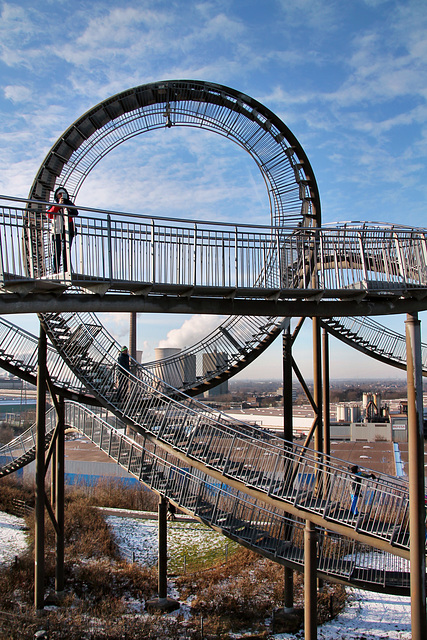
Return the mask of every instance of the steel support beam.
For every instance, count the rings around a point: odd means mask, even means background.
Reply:
[[[317,640],[317,550],[315,526],[311,521],[306,520],[304,535],[304,636],[305,640]]]
[[[285,441],[292,442],[293,438],[293,410],[292,387],[292,337],[289,323],[288,327],[283,332],[283,405],[284,428],[283,433]],[[284,606],[285,610],[289,610],[293,608],[293,570],[288,567],[284,567]]]
[[[315,450],[320,453],[323,451],[322,434],[323,434],[322,423],[322,371],[321,348],[321,340],[320,321],[316,317],[312,319],[313,327],[313,394],[314,402],[317,408],[317,428],[315,434]]]
[[[44,546],[45,528],[45,517],[44,513],[45,503],[45,440],[46,388],[47,366],[47,338],[45,330],[40,323],[40,329],[38,345],[38,360],[36,426],[36,475],[35,482],[36,486],[35,505],[35,567],[34,600],[36,610],[42,610],[44,607],[44,590],[45,568]]]
[[[410,527],[410,564],[411,610],[412,640],[424,640],[427,636],[426,591],[425,528],[425,502],[423,411],[423,387],[422,378],[420,322],[416,314],[408,314],[406,322],[407,382],[408,418],[409,491]]]
[[[55,453],[56,465],[52,467],[52,473],[55,477],[56,494],[55,497],[55,516],[58,529],[56,532],[56,560],[55,589],[57,593],[61,593],[64,589],[65,582],[64,571],[64,510],[65,488],[65,445],[64,412],[64,398],[58,398],[58,422]]]
[[[331,300],[321,301],[293,299],[279,300],[259,299],[255,300],[219,297],[182,297],[170,295],[154,295],[145,297],[126,292],[122,294],[108,293],[102,296],[94,294],[68,294],[64,292],[60,295],[38,293],[23,295],[12,293],[0,294],[0,314],[85,312],[89,311],[94,313],[107,312],[171,313],[178,314],[209,314],[266,316],[283,317],[302,317],[367,316],[386,315],[418,312],[426,309],[426,298],[406,297],[384,299],[379,297],[366,298],[362,301],[352,300]]]
[[[137,315],[135,311],[130,312],[130,319],[129,342],[129,353],[132,359],[136,360],[137,350]]]
[[[167,521],[168,499],[159,494],[158,505],[158,593],[158,597],[146,601],[146,607],[148,612],[169,612],[179,608],[179,602],[167,596]]]
[[[160,600],[167,598],[167,512],[168,500],[163,496],[159,496],[158,509],[158,596]]]
[[[323,383],[322,387],[323,395],[322,399],[323,411],[323,450],[326,455],[330,456],[330,382],[329,359],[329,334],[323,327],[322,332],[322,365]]]

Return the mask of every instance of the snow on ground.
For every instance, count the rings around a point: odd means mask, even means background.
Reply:
[[[318,630],[318,640],[411,640],[410,598],[376,593],[348,588],[349,600],[345,609],[336,619],[321,626]],[[139,562],[145,561],[152,564],[156,561],[157,551],[157,523],[153,521],[146,521],[110,516],[108,520],[120,545],[128,554],[134,552]],[[0,565],[4,566],[13,562],[15,557],[25,550],[27,542],[24,519],[0,512]],[[201,530],[193,525],[182,528],[182,524],[176,531],[182,531],[175,536],[171,534],[175,526],[169,527],[170,554],[173,552],[173,544],[179,545],[180,535],[196,535],[201,544],[205,536]],[[276,634],[275,640],[294,640],[296,635],[286,634]],[[176,543],[171,542],[176,537]],[[299,636],[303,638],[303,633]]]
[[[27,539],[25,531],[25,523],[24,519],[6,513],[0,512],[0,566],[4,567],[13,563],[15,556],[19,556],[27,547]]]
[[[394,640],[411,640],[411,609],[409,597],[387,595],[348,588],[349,600],[345,609],[336,619],[321,626],[318,631],[318,640],[381,640],[385,639]],[[290,638],[289,634],[275,637],[277,638]]]
[[[122,557],[129,559],[133,557],[139,564],[143,565],[154,566],[157,560],[157,522],[149,520],[141,520],[130,518],[123,518],[115,516],[107,516],[106,521],[112,528],[116,542]]]

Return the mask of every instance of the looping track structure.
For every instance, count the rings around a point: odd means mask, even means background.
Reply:
[[[424,299],[427,290],[426,239],[423,230],[366,229],[339,227],[334,235],[321,231],[320,202],[315,177],[303,149],[289,129],[270,110],[248,96],[221,85],[201,81],[182,80],[151,83],[115,95],[87,112],[67,129],[48,153],[35,179],[24,211],[3,207],[3,220],[17,219],[24,230],[23,251],[26,273],[18,273],[2,255],[2,284],[5,292],[24,291],[38,286],[58,288],[59,296],[70,287],[78,298],[81,291],[108,292],[109,288],[139,294],[145,291],[185,298],[204,291],[215,297],[218,310],[228,309],[227,298],[236,295],[266,298],[319,299],[327,290],[329,298],[361,300],[370,292],[369,304],[410,291],[418,301]],[[407,483],[381,474],[363,484],[363,502],[369,508],[357,518],[350,508],[352,476],[343,462],[275,437],[261,429],[228,418],[191,398],[237,373],[250,363],[289,325],[289,318],[268,315],[228,316],[214,332],[174,358],[144,366],[134,362],[129,376],[116,365],[117,343],[91,312],[45,312],[38,316],[51,341],[48,357],[52,388],[68,398],[105,408],[105,416],[71,402],[67,403],[66,423],[77,427],[133,475],[181,507],[235,539],[288,566],[302,568],[301,523],[308,516],[322,534],[319,574],[375,589],[408,592],[409,525],[409,496]],[[135,230],[118,233],[111,212],[107,215],[105,236],[110,258],[113,236],[118,247],[139,235],[138,251],[151,253],[146,270],[136,283],[131,271],[114,279],[111,270],[106,276],[96,258],[84,274],[53,275],[46,267],[49,261],[45,225],[41,214],[57,188],[65,187],[74,202],[88,174],[113,148],[129,139],[150,130],[182,126],[209,130],[232,140],[252,156],[265,180],[271,219],[271,234],[257,244],[235,232],[235,245],[225,234],[205,232],[206,250],[212,260],[224,258],[221,284],[206,271],[197,281],[158,281],[154,256],[155,222]],[[381,325],[358,318],[321,320],[330,332],[366,353],[397,366],[405,366],[400,340],[390,332],[384,346]],[[35,379],[34,338],[5,322],[0,326],[5,336],[0,362],[25,379]],[[28,463],[35,455],[34,428],[2,449],[0,474],[7,474]],[[169,250],[177,264],[186,250],[195,264],[200,246],[196,226],[184,238],[159,232],[165,257]],[[225,253],[236,266],[238,253],[244,245],[248,256],[259,256],[243,285],[237,268],[225,287]],[[215,352],[227,355],[220,363],[198,376],[184,377],[185,363]],[[90,218],[80,234],[80,268],[91,248],[91,237],[102,234]],[[179,390],[155,374],[166,372],[169,379],[180,377]],[[126,395],[119,396],[115,382],[126,377]],[[108,412],[120,420],[113,429],[106,419]],[[133,438],[124,433],[129,425],[137,435]],[[375,273],[382,274],[377,283],[368,279]],[[397,565],[389,560],[396,555],[403,561]],[[50,417],[50,434],[54,432],[54,417]]]
[[[48,201],[58,186],[66,187],[72,198],[76,198],[83,183],[97,163],[118,145],[137,135],[167,126],[186,126],[215,132],[231,140],[249,153],[258,167],[265,181],[272,225],[280,227],[284,224],[307,227],[320,225],[320,200],[316,180],[307,156],[295,136],[274,113],[253,98],[227,87],[208,82],[188,80],[158,82],[140,86],[113,96],[94,107],[71,125],[54,145],[43,162],[31,188],[29,198]],[[187,392],[196,395],[237,373],[270,345],[281,331],[283,323],[273,318],[252,318],[240,316],[229,318],[207,339],[191,347],[164,365],[167,369],[182,368],[182,362],[200,351],[226,353],[221,370],[210,376],[201,373],[197,384],[186,388]],[[253,341],[250,349],[245,348],[245,339],[241,345],[241,335]],[[235,342],[243,352],[236,353]]]
[[[232,140],[250,154],[261,171],[267,187],[271,213],[271,221],[274,226],[309,224],[308,221],[315,221],[314,226],[320,226],[320,202],[316,181],[306,154],[293,134],[275,114],[253,98],[227,87],[208,82],[188,80],[174,80],[143,85],[118,94],[97,105],[72,124],[54,145],[42,164],[30,191],[30,198],[48,201],[52,192],[59,186],[65,186],[72,197],[76,198],[82,184],[96,164],[116,146],[139,134],[168,126],[188,126],[212,131]]]

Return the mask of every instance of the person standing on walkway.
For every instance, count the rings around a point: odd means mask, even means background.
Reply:
[[[51,229],[53,253],[53,273],[59,273],[62,258],[63,270],[68,272],[67,250],[66,239],[65,216],[68,215],[68,223],[69,245],[71,251],[72,242],[75,234],[74,217],[78,215],[78,211],[68,196],[67,191],[61,187],[56,190],[54,198],[57,204],[52,206],[47,212],[48,217],[51,221]]]

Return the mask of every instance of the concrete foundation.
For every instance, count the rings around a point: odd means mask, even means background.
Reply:
[[[146,610],[150,613],[160,612],[161,613],[169,613],[176,610],[180,608],[180,603],[176,600],[169,597],[164,598],[155,598],[151,599],[146,602]]]

